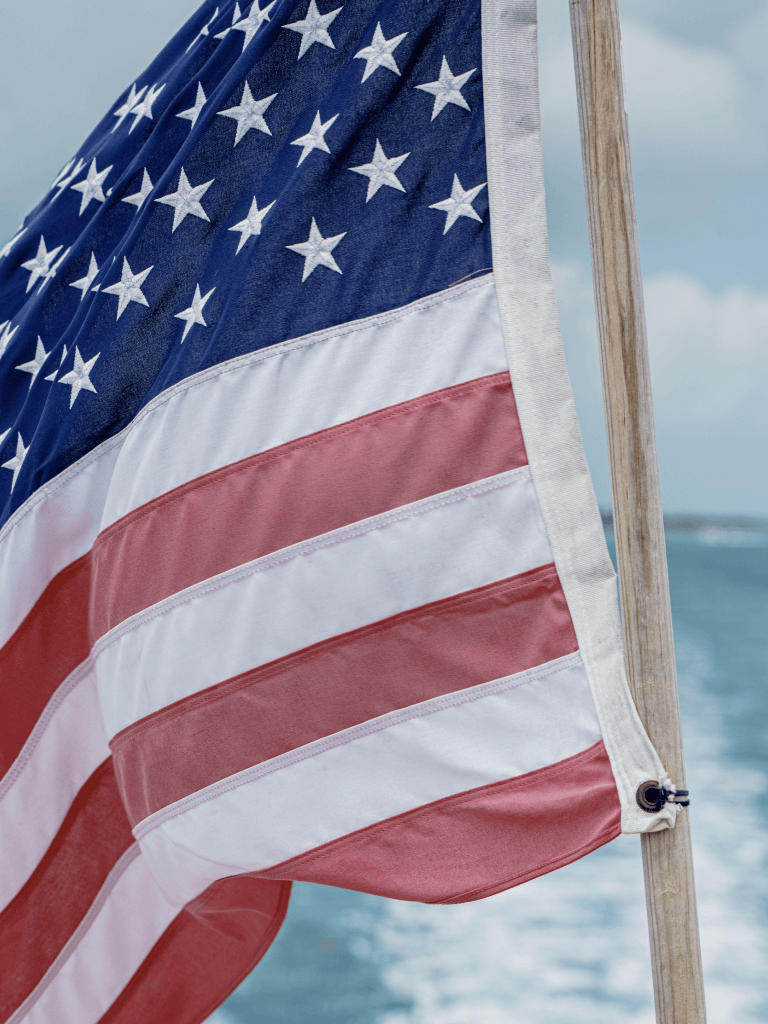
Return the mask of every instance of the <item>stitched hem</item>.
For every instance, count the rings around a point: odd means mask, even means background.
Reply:
[[[624,666],[615,575],[608,553],[599,512],[583,450],[562,344],[549,262],[537,74],[536,0],[482,0],[482,36],[489,205],[497,296],[510,373],[533,480],[554,559],[572,618],[621,802],[624,832],[650,831],[674,819],[671,807],[652,816],[640,810],[634,798],[641,781],[663,777],[662,765],[642,725],[629,692]],[[514,185],[510,178],[510,166],[517,170]]]

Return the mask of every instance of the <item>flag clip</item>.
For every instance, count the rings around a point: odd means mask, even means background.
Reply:
[[[661,782],[655,781],[646,781],[639,786],[636,793],[636,799],[639,807],[649,813],[655,813],[661,810],[665,804],[670,803],[682,807],[687,807],[690,803],[688,790],[679,789],[666,777]]]

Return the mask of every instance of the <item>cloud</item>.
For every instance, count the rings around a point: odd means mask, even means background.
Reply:
[[[0,148],[3,157],[0,169],[0,245],[12,235],[18,222],[49,188],[51,180],[123,91],[149,63],[198,6],[197,0],[134,0],[129,4],[105,4],[99,0],[79,0],[75,3],[62,3],[58,0],[35,0],[34,4],[4,5],[0,43]]]
[[[742,288],[713,291],[691,276],[669,272],[649,276],[645,281],[645,299],[655,417],[665,499],[670,509],[693,511],[746,511],[768,515],[768,474],[760,471],[768,441],[768,293]],[[553,261],[553,272],[567,358],[587,454],[601,504],[609,501],[598,349],[591,279],[576,261]],[[718,484],[712,483],[715,468]]]
[[[676,273],[653,275],[645,285],[651,367],[663,421],[667,426],[708,427],[737,434],[746,429],[765,432],[768,404],[768,295],[744,288],[731,288],[718,294],[710,291],[694,278]]]
[[[700,170],[756,169],[768,166],[766,103],[768,80],[764,54],[768,48],[768,3],[763,12],[735,25],[731,33],[723,38],[720,47],[682,40],[638,19],[625,19],[622,27],[626,101],[635,163],[649,168],[688,173]],[[546,4],[542,5],[540,72],[542,114],[545,131],[554,139],[572,144],[578,133],[572,51],[568,23]]]
[[[666,427],[739,431],[748,421],[752,430],[768,417],[768,294],[735,287],[716,294],[693,277],[673,272],[649,276],[644,285],[650,361],[657,419]],[[592,282],[575,261],[552,261],[560,314],[571,360],[574,383],[598,391],[593,372],[597,369],[596,336]],[[755,416],[748,417],[747,409],[754,410]]]
[[[646,25],[632,21],[623,25],[623,44],[626,79],[626,104],[631,130],[643,160],[652,159],[655,163],[684,162],[689,168],[692,161],[743,167],[746,160],[756,161],[765,158],[765,147],[747,114],[749,86],[740,68],[728,53],[675,40]]]

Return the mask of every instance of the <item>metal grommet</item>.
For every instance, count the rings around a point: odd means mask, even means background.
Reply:
[[[644,811],[651,813],[656,813],[663,807],[666,802],[666,791],[661,788],[658,781],[650,780],[641,784],[636,791],[636,800],[639,807]]]

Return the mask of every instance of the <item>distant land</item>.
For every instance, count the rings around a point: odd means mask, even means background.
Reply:
[[[703,531],[723,531],[756,534],[768,534],[768,517],[741,516],[731,515],[676,514],[664,514],[664,521],[665,531],[671,533],[699,533]],[[604,528],[613,528],[613,516],[611,511],[602,509],[601,514]]]

